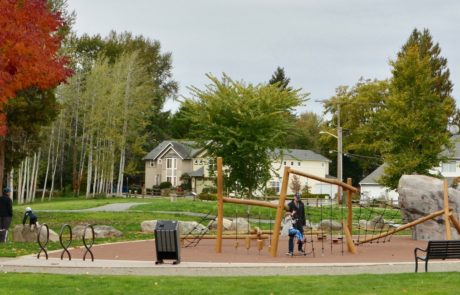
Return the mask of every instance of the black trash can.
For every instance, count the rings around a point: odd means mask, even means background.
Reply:
[[[155,232],[156,260],[155,264],[162,264],[165,259],[171,260],[175,260],[173,264],[180,264],[180,240],[179,221],[162,221],[158,220],[156,225]]]

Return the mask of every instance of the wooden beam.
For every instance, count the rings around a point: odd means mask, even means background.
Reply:
[[[217,219],[217,235],[215,249],[216,253],[221,253],[222,251],[222,245],[223,225],[223,218],[224,214],[223,209],[224,211],[223,204],[223,174],[222,170],[223,162],[222,157],[218,157],[217,160],[217,212],[218,210]]]
[[[354,244],[352,236],[350,230],[349,232],[347,225],[346,227],[342,221],[342,227],[343,227],[346,239],[348,252],[353,253],[351,254],[356,254],[357,252],[357,250],[355,244]]]
[[[451,240],[452,238],[450,222],[449,213],[448,192],[448,183],[446,179],[444,181],[443,191],[444,207],[444,213],[445,231],[446,240]]]
[[[412,227],[416,225],[444,214],[444,210],[440,210],[420,218],[416,220],[401,226],[393,230],[388,231],[388,232],[373,236],[366,239],[357,243],[358,245],[366,243],[395,233],[406,229]]]
[[[459,235],[460,233],[460,225],[459,221],[455,218],[453,214],[451,213],[449,216],[449,218],[453,225],[456,229],[458,233]]]
[[[247,205],[258,206],[272,208],[276,209],[278,208],[278,204],[274,204],[266,201],[252,200],[244,199],[240,199],[225,197],[223,197],[223,202],[226,203],[230,203]],[[289,207],[285,206],[284,208],[286,209]]]
[[[352,210],[352,192],[349,190],[347,190],[347,207],[348,211],[347,218],[347,226],[350,233],[352,232]],[[352,179],[350,178],[347,179],[347,184],[351,186],[352,184]]]
[[[321,177],[311,174],[300,171],[294,169],[290,169],[290,173],[291,173],[309,178],[319,181],[327,183],[334,184],[340,186],[345,189],[349,190],[355,193],[358,193],[358,189],[352,186],[335,179],[329,179]]]
[[[272,257],[276,257],[278,248],[279,237],[281,230],[281,223],[283,218],[283,214],[285,209],[285,203],[288,186],[288,184],[290,173],[290,167],[285,167],[284,170],[282,185],[278,204],[276,216],[273,233],[272,243],[270,249],[270,254]]]

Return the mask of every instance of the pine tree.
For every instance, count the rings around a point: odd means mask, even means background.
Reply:
[[[273,85],[278,83],[280,88],[289,90],[291,89],[287,86],[290,82],[290,78],[287,78],[284,71],[284,68],[278,67],[277,68],[269,81],[269,84]]]

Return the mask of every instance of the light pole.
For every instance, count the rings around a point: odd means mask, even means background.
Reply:
[[[321,131],[318,133],[323,134],[327,134],[337,139],[337,179],[342,182],[343,177],[342,158],[343,154],[342,149],[342,128],[339,126],[337,130],[337,135],[335,135],[329,132],[325,131]],[[342,190],[341,186],[338,186],[337,197],[338,204],[340,204],[342,192]]]

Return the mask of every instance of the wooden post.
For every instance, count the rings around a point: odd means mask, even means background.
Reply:
[[[217,212],[218,210],[217,219],[217,233],[216,244],[215,248],[217,254],[222,252],[222,246],[223,224],[223,175],[222,168],[223,162],[222,157],[218,157],[217,160]]]
[[[347,190],[347,206],[348,210],[347,219],[347,226],[350,233],[352,233],[352,220],[353,216],[352,211],[352,192],[349,190]],[[347,184],[351,186],[352,184],[352,179],[350,178],[347,179]]]
[[[277,255],[279,237],[281,230],[281,224],[284,212],[286,196],[287,192],[288,184],[290,173],[290,167],[285,167],[284,170],[282,185],[279,200],[276,216],[273,233],[272,244],[270,250],[270,255],[275,258]]]
[[[344,229],[344,231],[346,239],[348,252],[353,253],[351,254],[356,254],[357,252],[356,248],[354,244],[351,232],[349,231],[347,225],[346,227],[342,221],[342,226]]]
[[[448,183],[446,179],[444,181],[444,186],[443,190],[444,196],[444,216],[445,228],[446,234],[445,232],[446,240],[451,240],[452,238],[451,234],[451,230],[449,214],[451,212],[449,212],[448,193]]]

